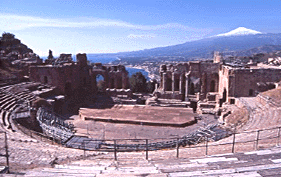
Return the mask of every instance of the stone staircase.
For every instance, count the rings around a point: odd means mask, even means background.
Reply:
[[[178,158],[156,159],[151,159],[147,160],[140,158],[142,154],[138,152],[129,154],[130,153],[122,153],[118,161],[115,161],[106,157],[90,157],[85,160],[76,161],[63,165],[56,165],[52,168],[38,168],[24,172],[23,175],[17,174],[6,174],[2,176],[18,176],[33,177],[31,176],[44,177],[48,176],[51,177],[69,176],[84,177],[146,177],[196,177],[274,177],[281,177],[281,146],[268,149],[241,153],[229,153],[225,154],[208,156],[200,158]],[[153,152],[151,155],[155,155]]]
[[[32,94],[29,90],[17,91],[15,91],[11,90],[17,87],[21,87],[22,85],[33,84],[30,82],[26,82],[22,83],[5,86],[0,88],[0,125],[4,126],[8,129],[11,129],[12,131],[16,131],[16,128],[15,128],[11,118],[14,111],[16,111],[26,105],[32,101],[36,100],[36,96]]]

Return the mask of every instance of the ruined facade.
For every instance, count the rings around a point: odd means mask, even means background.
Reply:
[[[96,78],[100,75],[104,78],[105,84],[105,89],[109,88],[110,89],[127,89],[128,87],[128,73],[123,65],[103,65],[100,63],[96,63],[91,72],[92,86],[92,88],[96,90],[97,82]]]
[[[220,53],[215,53],[213,61],[191,61],[187,63],[180,63],[176,65],[161,65],[160,68],[161,81],[160,88],[156,90],[161,98],[175,99],[179,99],[187,101],[196,100],[202,100],[207,99],[207,101],[215,101],[220,103],[227,102],[234,103],[234,98],[243,97],[256,96],[258,93],[275,87],[275,83],[281,81],[281,68],[273,66],[253,64],[239,65],[233,65],[224,63]]]
[[[234,67],[227,65],[221,65],[219,72],[219,89],[218,89],[220,97],[225,101],[229,102],[231,98],[232,99],[236,97],[243,97],[256,96],[260,92],[270,89],[275,88],[274,83],[281,81],[281,70],[280,68],[264,66],[265,67],[259,66],[252,66],[248,68],[240,67]]]
[[[77,54],[76,56],[77,62],[70,61],[71,55],[65,54],[59,57],[66,57],[67,61],[65,60],[55,60],[55,61],[60,61],[60,63],[56,63],[45,65],[34,66],[30,67],[30,72],[29,76],[31,81],[40,82],[44,84],[48,84],[54,86],[56,86],[60,94],[64,94],[70,96],[77,91],[81,92],[94,93],[94,94],[98,92],[96,79],[97,75],[102,75],[106,84],[106,88],[124,89],[128,87],[128,74],[124,66],[120,65],[116,66],[105,66],[101,64],[97,64],[93,67],[87,64],[87,59],[86,54]]]
[[[201,92],[201,98],[209,92],[217,92],[218,90],[219,75],[218,74],[220,63],[214,63],[211,61],[191,61],[187,63],[180,63],[176,65],[161,65],[160,70],[161,79],[161,83],[160,88],[156,91],[161,93],[161,98],[173,98],[187,100],[193,95],[198,92]]]

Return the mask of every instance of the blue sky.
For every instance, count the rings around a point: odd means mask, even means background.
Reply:
[[[12,33],[41,56],[46,56],[50,48],[56,56],[61,53],[111,53],[123,51],[132,51],[178,44],[211,36],[230,31],[238,27],[244,27],[266,33],[281,33],[281,0],[200,0],[196,1],[190,0],[99,0],[45,0],[37,0],[33,1],[29,0],[0,0],[0,29],[1,33],[6,32]]]

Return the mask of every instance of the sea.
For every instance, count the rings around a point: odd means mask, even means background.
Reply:
[[[111,56],[99,56],[99,57],[96,55],[91,54],[87,54],[87,59],[92,63],[97,63],[108,64],[116,60],[119,60],[119,58],[115,56],[109,57]],[[128,72],[128,76],[131,77],[131,75],[137,73],[135,72],[140,72],[144,75],[148,82],[150,80],[148,72],[147,72],[143,69],[132,68],[130,67],[126,67],[126,69]],[[75,61],[76,57],[76,56],[74,55],[72,56]],[[40,57],[43,58],[45,60],[47,58],[45,55],[44,57]],[[99,80],[103,80],[101,78],[103,77],[99,77],[98,81]]]
[[[97,63],[108,64],[116,60],[119,60],[119,58],[114,56],[115,57],[99,57],[89,54],[87,54],[87,59],[92,63]],[[144,75],[148,82],[150,80],[148,72],[147,72],[143,69],[132,68],[130,67],[126,67],[126,69],[128,72],[128,76],[131,77],[131,75],[137,73],[135,72],[140,72]],[[97,79],[100,80],[102,79]]]

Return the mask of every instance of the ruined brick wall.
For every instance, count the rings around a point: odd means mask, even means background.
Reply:
[[[97,81],[96,79],[98,75],[104,76],[103,77],[103,79],[105,83],[105,90],[106,88],[115,89],[127,89],[129,88],[128,79],[128,73],[123,65],[102,65],[101,63],[97,63],[93,68],[90,73],[91,73],[91,82],[93,90],[95,93],[98,92],[97,85]]]
[[[257,96],[256,92],[258,89],[257,83],[260,82],[279,82],[281,79],[281,69],[275,69],[271,68],[269,69],[243,69],[235,70],[234,73],[235,77],[234,82],[235,82],[234,95],[236,97],[240,97]]]
[[[60,93],[65,94],[66,92],[71,93],[80,87],[80,79],[79,70],[78,66],[74,65],[66,66],[61,66],[55,67],[50,65],[48,66],[36,66],[30,67],[30,80],[33,81],[40,82],[44,84],[48,84],[54,86],[55,86],[59,89]]]
[[[262,82],[264,83],[269,82],[279,82],[281,79],[281,69],[271,68],[248,69],[242,68],[244,69],[238,68],[232,68],[227,66],[223,66],[220,68],[219,75],[219,93],[221,97],[224,97],[224,94],[226,94],[226,100],[227,102],[229,97],[243,97],[256,96],[259,87],[258,87],[257,83]]]

